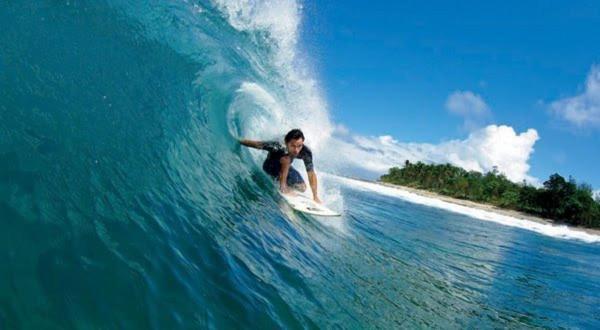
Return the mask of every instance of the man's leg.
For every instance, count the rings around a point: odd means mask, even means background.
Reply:
[[[263,165],[263,169],[267,174],[273,178],[278,178],[280,170],[280,165],[278,161],[274,161],[268,159],[264,161]]]
[[[292,167],[290,167],[288,174],[287,181],[287,185],[296,190],[303,192],[306,190],[306,185],[302,177],[299,172]]]

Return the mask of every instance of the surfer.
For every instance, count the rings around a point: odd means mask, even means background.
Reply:
[[[272,177],[279,181],[280,189],[283,193],[290,193],[292,188],[304,192],[306,189],[306,185],[301,175],[292,165],[293,160],[297,158],[303,160],[307,173],[309,182],[315,202],[321,203],[317,191],[317,177],[314,168],[312,158],[312,152],[304,143],[305,139],[303,133],[300,129],[293,129],[284,136],[285,146],[277,141],[256,141],[244,139],[239,140],[240,144],[249,147],[268,151],[268,155],[263,164],[263,170]]]

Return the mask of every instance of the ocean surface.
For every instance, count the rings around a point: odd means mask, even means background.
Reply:
[[[301,49],[302,4],[292,1],[213,1],[38,0],[0,2],[0,329],[366,328],[600,328],[600,237],[563,228],[533,223],[451,205],[359,181],[342,178],[329,142],[333,128],[317,79]],[[292,127],[302,127],[314,152],[322,199],[332,208],[344,212],[341,218],[315,218],[292,212],[279,198],[272,182],[260,171],[261,153],[240,148],[235,137],[276,138]]]

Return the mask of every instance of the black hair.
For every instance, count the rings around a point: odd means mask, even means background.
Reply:
[[[303,142],[305,139],[303,132],[299,129],[292,129],[286,134],[285,139],[284,138],[286,144],[290,142],[291,140],[295,140],[301,138],[302,138]]]

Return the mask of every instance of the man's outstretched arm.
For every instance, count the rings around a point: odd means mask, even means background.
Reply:
[[[239,143],[245,146],[258,149],[262,149],[263,145],[264,144],[260,141],[257,141],[245,139],[238,139]]]
[[[317,178],[316,174],[314,170],[309,170],[311,171],[307,171],[309,182],[312,192],[314,201],[318,202],[316,203],[321,203],[320,198],[319,200],[317,189],[318,185]]]

